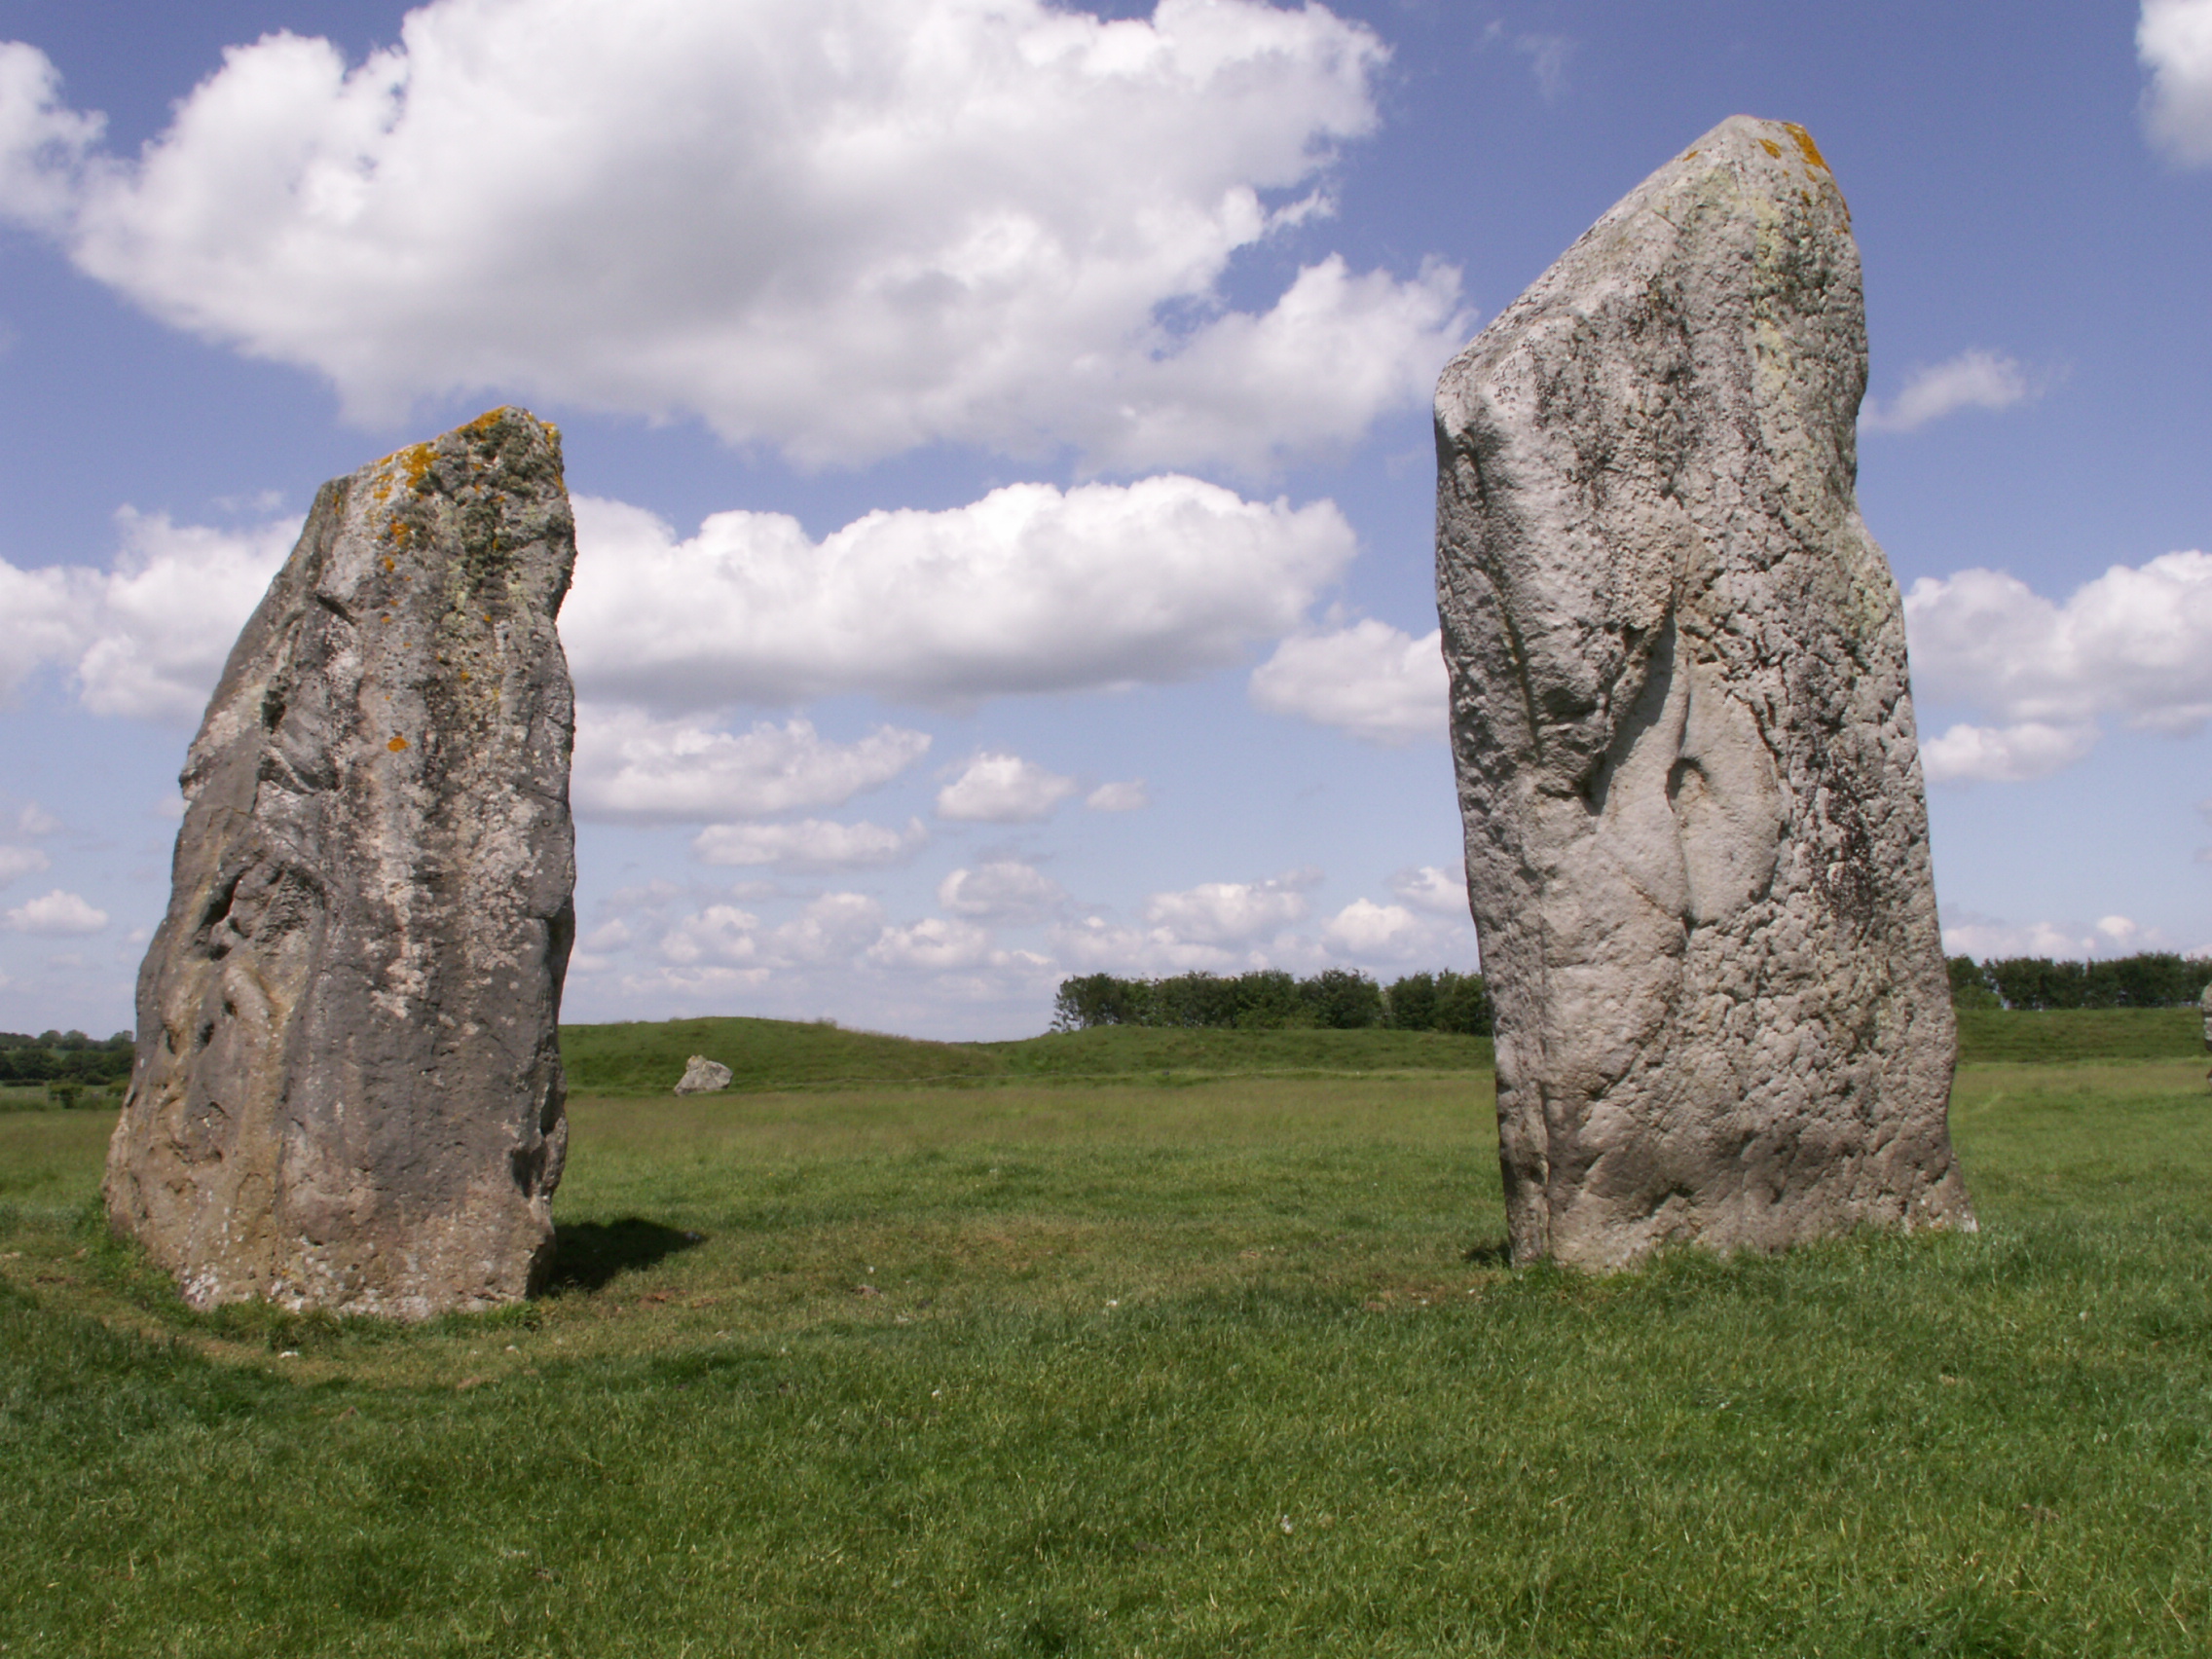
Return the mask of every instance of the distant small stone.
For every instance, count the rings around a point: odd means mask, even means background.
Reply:
[[[701,1055],[691,1055],[688,1060],[685,1073],[675,1088],[676,1094],[682,1095],[722,1090],[730,1086],[733,1076],[731,1068]]]

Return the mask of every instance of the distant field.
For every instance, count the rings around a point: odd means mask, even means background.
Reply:
[[[734,1090],[834,1088],[859,1084],[1002,1085],[1023,1081],[1151,1078],[1178,1083],[1231,1075],[1334,1076],[1398,1072],[1486,1072],[1493,1062],[1491,1039],[1376,1029],[1255,1031],[1115,1027],[983,1044],[929,1042],[811,1023],[730,1017],[563,1027],[562,1043],[571,1089],[579,1094],[668,1095],[694,1052],[731,1066]],[[2186,1058],[2201,1051],[2199,1017],[2193,1009],[2049,1012],[1966,1011],[1959,1014],[1962,1063]],[[46,1088],[0,1087],[0,1112],[49,1106]],[[113,1109],[117,1092],[86,1090],[83,1109]]]
[[[1505,1268],[1488,1072],[1377,1033],[1099,1033],[970,1049],[748,1021],[571,1029],[571,1068],[584,1074],[598,1031],[654,1098],[577,1092],[556,1284],[530,1307],[406,1329],[236,1309],[197,1315],[97,1225],[96,1189],[111,1113],[0,1111],[0,1655],[2201,1655],[2212,1614],[2212,1118],[2199,1059],[2084,1060],[2099,1037],[2068,1018],[2025,1028],[2040,1063],[1977,1061],[1961,1070],[1953,1126],[1984,1227],[1975,1236],[1867,1236],[1729,1262],[1685,1252],[1609,1279]],[[753,1088],[678,1101],[653,1067],[750,1034]],[[867,1054],[879,1081],[831,1083]]]
[[[1226,1030],[1110,1027],[999,1043],[937,1043],[847,1030],[831,1025],[747,1018],[702,1018],[664,1022],[563,1026],[563,1055],[572,1089],[578,1093],[669,1094],[695,1052],[731,1067],[735,1089],[834,1087],[859,1083],[974,1083],[1118,1078],[1165,1072],[1189,1076],[1264,1073],[1350,1074],[1381,1071],[1487,1071],[1493,1060],[1491,1040],[1435,1033],[1376,1030]]]

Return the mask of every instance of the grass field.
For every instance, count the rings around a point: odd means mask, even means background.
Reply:
[[[2198,1059],[2087,1058],[2179,1040],[2075,1019],[1967,1039],[2040,1058],[1963,1067],[1953,1125],[1984,1225],[1976,1236],[1850,1238],[1770,1259],[1679,1255],[1605,1279],[1504,1268],[1486,1051],[1348,1044],[1388,1033],[1099,1033],[902,1059],[897,1041],[806,1026],[758,1033],[744,1092],[670,1100],[653,1046],[702,1052],[715,1031],[622,1026],[564,1037],[578,1079],[626,1066],[659,1097],[577,1096],[558,1284],[531,1307],[405,1330],[240,1309],[194,1315],[96,1225],[106,1113],[0,1112],[0,1654],[1804,1654],[1947,1655],[2203,1654],[2212,1629],[2212,1113]]]

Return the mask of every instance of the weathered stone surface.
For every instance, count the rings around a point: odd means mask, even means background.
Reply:
[[[1676,1237],[1766,1249],[1862,1225],[1972,1226],[1945,1124],[1956,1036],[1937,927],[1899,594],[1855,505],[1856,416],[1867,374],[1860,269],[1843,196],[1809,135],[1788,125],[1736,117],[1709,133],[1613,208],[1444,371],[1437,395],[1439,591],[1471,901],[1496,1012],[1501,1151],[1513,1255],[1610,1269]]]
[[[675,1092],[680,1095],[721,1090],[729,1087],[733,1076],[731,1068],[701,1055],[693,1055],[688,1058],[685,1072],[675,1088]]]
[[[2208,1053],[2212,1053],[2212,984],[2208,984],[2200,997],[2200,1011],[2202,1022],[2204,1046]],[[2212,1074],[2208,1074],[2208,1081],[2212,1081]]]
[[[186,763],[171,902],[138,977],[136,1067],[110,1150],[104,1194],[112,1226],[140,1238],[196,1306],[261,1297],[284,1306],[413,1318],[522,1297],[550,1261],[549,1199],[561,1172],[567,1135],[556,1020],[572,931],[573,849],[568,799],[573,696],[554,621],[573,566],[573,532],[556,431],[519,409],[504,409],[322,487],[296,547],[236,645]]]

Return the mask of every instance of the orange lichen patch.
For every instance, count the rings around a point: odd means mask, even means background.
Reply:
[[[1760,144],[1771,157],[1779,158],[1783,153],[1781,147],[1772,141],[1761,137]]]
[[[434,460],[434,451],[429,443],[419,443],[397,453],[396,458],[400,467],[405,472],[410,489],[419,490],[423,479]]]
[[[465,682],[469,681],[471,677],[469,671],[463,669],[459,671],[458,676],[460,681]]]
[[[498,423],[505,406],[489,411],[467,424],[462,429],[467,431],[476,432],[486,431]]]
[[[1808,130],[1795,123],[1783,123],[1785,129],[1796,143],[1808,165],[1826,171],[1832,172]]]
[[[390,739],[387,747],[390,753],[399,753],[405,751],[409,746],[406,739],[402,735],[394,734]]]
[[[1694,148],[1684,152],[1679,159],[1684,162],[1696,158],[1701,152]]]
[[[392,558],[387,556],[383,561],[383,567],[386,571],[389,572],[395,570],[395,562]]]

